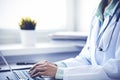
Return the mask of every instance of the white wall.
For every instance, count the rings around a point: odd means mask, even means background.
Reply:
[[[91,19],[93,15],[93,13],[94,13],[96,8],[97,8],[98,5],[100,0],[76,0],[77,10],[77,29],[78,31],[87,32],[89,31],[90,23],[91,23]]]

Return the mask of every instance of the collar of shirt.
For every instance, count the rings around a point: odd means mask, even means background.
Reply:
[[[103,15],[104,16],[105,19],[107,15],[108,17],[108,15],[112,16],[118,4],[118,1],[120,0],[111,0],[110,4],[105,8],[104,14],[102,15],[101,9],[102,3],[100,1],[100,3],[97,10],[96,15],[101,22],[102,24],[103,22]]]

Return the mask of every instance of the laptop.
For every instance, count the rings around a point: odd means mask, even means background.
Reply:
[[[12,69],[5,57],[3,55],[1,51],[0,50],[0,55],[2,58],[2,59],[6,65],[9,69],[9,70],[4,71],[0,71],[0,80],[55,80],[51,78],[49,78],[37,77],[31,78],[29,74],[29,69],[22,69],[24,70],[20,69],[16,70]]]

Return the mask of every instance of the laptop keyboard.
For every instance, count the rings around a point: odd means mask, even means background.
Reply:
[[[18,80],[44,80],[44,78],[40,77],[36,77],[32,78],[30,77],[29,72],[28,70],[17,70],[13,72]]]
[[[57,80],[53,78],[51,78],[46,76],[38,77],[31,78],[29,74],[29,70],[27,69],[28,70],[24,69],[26,70],[13,70],[12,72],[8,71],[1,71],[0,74],[0,80]]]

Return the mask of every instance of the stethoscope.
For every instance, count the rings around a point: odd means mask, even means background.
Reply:
[[[111,34],[110,39],[107,45],[105,46],[108,46],[104,49],[100,47],[99,48],[99,43],[101,39],[102,36],[107,28],[108,27],[106,27],[102,33],[101,33],[96,42],[96,48],[100,51],[104,51],[104,52],[109,48],[111,40],[112,40],[113,32],[114,34],[115,29],[120,17],[120,10],[119,12],[116,19],[114,26],[114,27]],[[116,12],[117,11],[115,11],[113,15],[109,20],[108,24],[106,25],[109,26],[109,24],[114,16]],[[119,8],[120,4],[119,2],[117,9],[116,7],[116,10],[117,10]],[[111,25],[113,25],[112,23]]]

